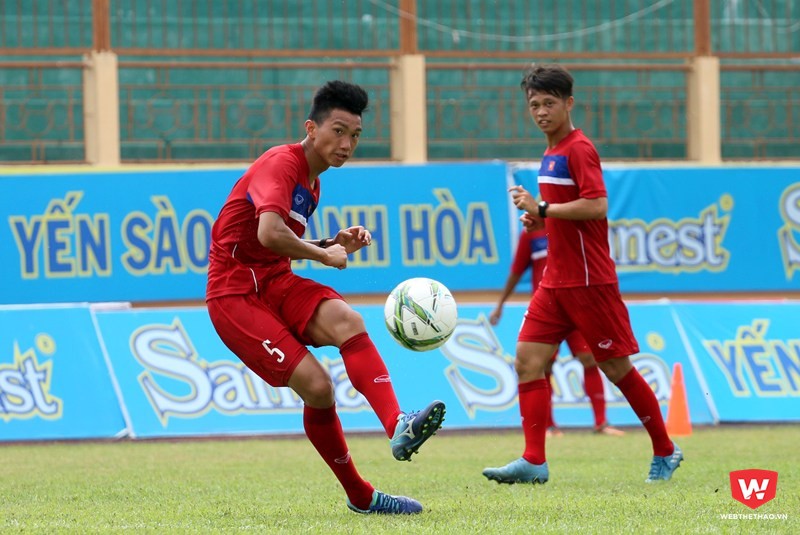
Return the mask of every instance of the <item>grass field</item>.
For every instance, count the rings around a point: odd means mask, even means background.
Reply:
[[[482,467],[505,463],[521,453],[522,440],[518,431],[468,433],[441,431],[409,464],[392,460],[385,437],[350,436],[351,452],[362,474],[383,492],[414,496],[426,507],[421,515],[397,517],[355,515],[346,508],[344,495],[333,476],[304,438],[275,438],[157,442],[22,444],[0,446],[3,462],[0,490],[0,532],[95,533],[128,531],[158,533],[200,533],[249,531],[264,533],[460,533],[800,533],[799,426],[779,426],[736,426],[695,429],[693,435],[678,440],[687,457],[671,482],[652,485],[644,484],[651,454],[648,437],[636,428],[623,437],[606,437],[575,430],[549,441],[550,482],[543,486],[499,485],[481,477]],[[732,499],[728,472],[750,467],[778,471],[777,497],[754,511]],[[728,513],[762,515],[757,518],[722,519]]]

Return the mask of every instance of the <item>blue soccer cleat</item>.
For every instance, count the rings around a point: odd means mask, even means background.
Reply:
[[[500,483],[511,484],[520,483],[543,484],[547,482],[549,478],[549,471],[547,463],[539,464],[532,464],[523,458],[519,458],[502,467],[484,469],[482,473],[487,479]]]
[[[673,441],[674,451],[671,455],[665,456],[654,456],[651,465],[648,477],[645,482],[650,483],[658,481],[666,481],[670,480],[674,472],[679,466],[684,457],[680,448]]]
[[[393,456],[400,461],[410,461],[413,454],[418,452],[420,446],[440,429],[443,421],[446,409],[444,403],[440,401],[435,401],[423,410],[407,413],[401,413],[398,417],[398,421],[390,444]]]
[[[368,509],[359,509],[352,504],[348,498],[347,505],[349,509],[357,513],[364,514],[416,514],[421,512],[423,508],[419,502],[411,498],[403,496],[392,496],[376,490],[373,493],[372,501]]]

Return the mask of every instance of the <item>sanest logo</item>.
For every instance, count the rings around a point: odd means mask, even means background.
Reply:
[[[734,499],[753,509],[755,509],[775,498],[778,478],[778,472],[759,469],[748,469],[730,472],[730,480],[732,496]]]

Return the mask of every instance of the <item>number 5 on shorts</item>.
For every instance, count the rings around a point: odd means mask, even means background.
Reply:
[[[285,355],[280,349],[271,347],[268,345],[272,342],[269,340],[263,340],[262,345],[265,349],[270,355],[278,355],[277,362],[280,363],[284,361]]]

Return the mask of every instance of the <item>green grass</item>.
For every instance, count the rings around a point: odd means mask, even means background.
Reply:
[[[551,481],[544,486],[498,485],[481,477],[482,467],[503,464],[521,454],[522,442],[520,432],[440,433],[409,464],[392,460],[386,439],[375,436],[350,436],[350,449],[361,473],[382,491],[413,496],[422,502],[426,511],[413,517],[359,516],[347,510],[340,486],[305,438],[153,442],[26,444],[1,446],[2,470],[0,477],[0,532],[95,533],[128,531],[156,533],[196,533],[248,531],[264,533],[450,533],[454,534],[567,533],[800,533],[800,470],[798,466],[798,427],[789,425],[709,428],[696,429],[692,436],[678,439],[687,457],[671,482],[654,485],[644,484],[651,454],[649,440],[642,430],[631,430],[624,438],[599,436],[576,430],[548,442]],[[779,472],[778,497],[754,511],[731,499],[728,471],[758,467]],[[723,513],[788,514],[788,519],[721,520]]]

